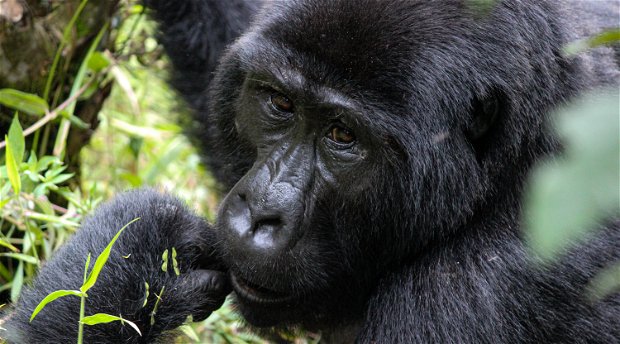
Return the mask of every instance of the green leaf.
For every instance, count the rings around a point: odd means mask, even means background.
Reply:
[[[101,52],[94,52],[90,57],[88,60],[88,68],[95,72],[96,73],[102,71],[102,70],[110,65],[110,60]]]
[[[25,142],[22,128],[19,122],[18,116],[15,115],[10,126],[8,134],[8,138],[7,142],[11,144],[12,153],[16,163],[20,164],[23,160],[23,156],[25,148]]]
[[[70,173],[66,174],[62,174],[55,177],[51,180],[49,182],[53,184],[59,184],[73,177],[74,175],[74,173]]]
[[[163,272],[167,272],[168,262],[168,257],[169,253],[167,248],[163,253],[162,256],[163,263],[162,264],[161,269]]]
[[[37,163],[36,172],[41,172],[48,169],[51,165],[60,165],[61,163],[57,156],[45,156],[41,158],[40,159]]]
[[[6,167],[9,180],[15,194],[19,194],[21,190],[21,179],[19,173],[19,166],[14,157],[13,148],[11,142],[9,142],[8,138],[5,134],[5,141],[7,141],[5,158],[6,162]]]
[[[145,281],[145,294],[144,301],[142,307],[144,307],[146,306],[148,302],[149,292],[149,286],[148,282]]]
[[[14,252],[19,252],[19,249],[14,246],[8,242],[2,239],[0,239],[0,246],[2,246],[9,249],[10,250]]]
[[[620,146],[618,131],[620,124],[618,105],[620,101],[620,96],[616,90],[612,90],[608,95],[588,95],[556,115],[558,131],[565,144],[565,150],[561,157],[551,162],[540,166],[533,171],[526,195],[525,212],[530,245],[534,252],[544,259],[551,259],[572,241],[579,239],[589,231],[597,229],[598,222],[608,217],[620,215],[619,180],[620,171],[618,151]]]
[[[120,229],[103,251],[97,258],[93,267],[93,268],[88,277],[80,289],[85,294],[95,283],[103,267],[107,261],[109,257],[112,248],[115,242],[123,231],[131,224],[139,220],[141,218],[135,218]]]
[[[68,120],[73,124],[80,128],[81,129],[86,129],[90,128],[90,125],[74,115],[71,115],[68,111],[64,110],[59,112],[59,115],[63,118]]]
[[[30,323],[34,319],[39,312],[48,304],[53,301],[61,297],[71,295],[81,297],[82,293],[76,290],[58,290],[51,293],[44,298],[37,306],[33,312],[30,318]]]
[[[566,56],[570,56],[578,54],[589,49],[604,45],[609,45],[614,43],[620,41],[620,28],[615,28],[603,32],[592,37],[576,41],[567,45],[564,49],[564,53]]]
[[[177,257],[177,253],[175,247],[172,247],[172,258],[173,268],[176,275],[179,276],[180,274],[180,270],[178,266],[178,262],[176,258]]]
[[[45,100],[34,94],[27,93],[17,90],[16,89],[4,89],[0,89],[0,104],[4,105],[13,109],[33,115],[40,116],[44,115],[49,108],[49,106]]]
[[[85,283],[87,279],[88,273],[88,269],[90,265],[91,257],[91,253],[88,253],[85,264],[83,280],[83,283]]]
[[[7,257],[15,259],[32,264],[37,265],[39,264],[39,260],[35,257],[26,254],[20,253],[0,253],[0,256],[5,257]]]
[[[134,15],[138,15],[143,13],[144,11],[144,7],[141,5],[131,5],[133,6],[129,7],[128,13]]]
[[[11,300],[14,304],[15,303],[17,302],[23,286],[24,280],[24,263],[20,261],[16,270],[13,276],[13,279],[11,283]]]
[[[190,326],[190,325],[187,324],[180,326],[179,329],[182,333],[195,343],[199,343],[200,339],[198,335],[194,329]]]
[[[119,321],[124,324],[127,323],[141,336],[141,332],[136,324],[132,322],[121,317],[103,313],[98,313],[93,315],[84,317],[81,322],[86,325],[92,325],[108,323],[116,321]]]
[[[605,268],[596,275],[590,282],[588,290],[588,298],[594,303],[620,290],[620,263],[616,263],[613,265]]]

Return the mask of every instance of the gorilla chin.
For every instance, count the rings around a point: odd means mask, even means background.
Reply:
[[[260,286],[252,284],[238,277],[232,272],[230,276],[235,294],[236,306],[247,322],[256,327],[270,327],[283,324],[290,316],[291,310],[298,308],[297,303],[297,298],[293,296],[270,290]]]

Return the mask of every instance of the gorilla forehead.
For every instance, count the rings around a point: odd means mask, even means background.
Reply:
[[[244,50],[240,57],[246,64],[272,73],[285,68],[302,71],[304,77],[318,84],[336,89],[356,98],[364,99],[364,103],[388,102],[392,113],[398,113],[399,107],[408,112],[413,108],[442,106],[442,97],[447,98],[446,102],[454,102],[450,99],[468,99],[460,88],[472,89],[480,84],[492,83],[480,79],[493,73],[482,74],[475,71],[487,63],[487,56],[478,56],[476,47],[483,39],[472,40],[468,38],[478,33],[483,25],[477,21],[462,1],[374,0],[333,0],[299,1],[269,1],[259,14],[255,29],[236,46]],[[436,109],[438,113],[450,113],[444,109]],[[450,108],[465,105],[451,103]],[[438,94],[432,90],[448,90]]]
[[[285,61],[302,65],[307,77],[323,83],[340,84],[358,83],[362,90],[379,81],[383,88],[392,88],[396,91],[406,91],[411,88],[409,83],[402,80],[408,76],[420,54],[421,50],[437,41],[439,43],[461,24],[453,18],[459,3],[452,1],[442,2],[442,6],[426,1],[404,0],[321,0],[317,1],[276,1],[268,3],[263,10],[263,19],[260,32],[264,38],[291,52]],[[452,18],[448,26],[447,22],[448,18]]]

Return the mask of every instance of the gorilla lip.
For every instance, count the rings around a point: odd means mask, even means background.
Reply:
[[[243,299],[254,303],[267,304],[283,303],[292,300],[293,296],[285,294],[284,293],[275,291],[256,285],[237,276],[233,273],[231,273],[231,280],[233,288],[236,294]]]

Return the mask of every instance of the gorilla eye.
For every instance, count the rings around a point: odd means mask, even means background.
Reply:
[[[294,107],[293,103],[289,98],[284,95],[279,93],[275,93],[270,96],[270,102],[272,107],[276,110],[282,112],[292,112]]]
[[[336,124],[331,127],[328,132],[326,136],[331,140],[339,144],[347,145],[353,143],[356,139],[353,133],[347,128],[340,124]]]

